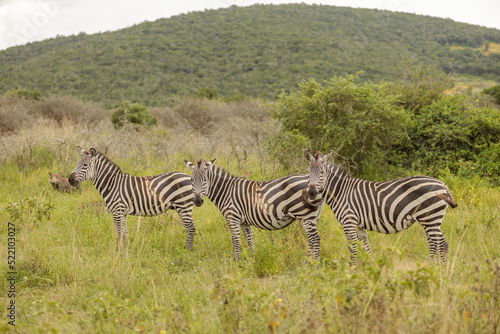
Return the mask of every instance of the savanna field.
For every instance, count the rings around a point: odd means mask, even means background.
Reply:
[[[112,215],[107,212],[103,200],[89,180],[82,184],[82,193],[56,193],[49,182],[49,172],[60,172],[67,177],[80,157],[76,151],[76,144],[87,150],[95,146],[129,174],[144,176],[171,171],[190,173],[182,159],[214,158],[232,174],[257,180],[267,180],[294,173],[304,173],[307,164],[300,151],[269,139],[280,130],[280,122],[271,116],[271,104],[255,100],[224,102],[197,98],[180,100],[172,107],[150,108],[151,115],[157,118],[157,126],[139,127],[128,124],[117,128],[110,121],[112,112],[98,105],[67,97],[26,99],[3,95],[0,101],[2,115],[1,186],[1,266],[4,273],[9,272],[7,242],[8,224],[15,225],[15,299],[16,311],[15,328],[7,323],[10,282],[1,280],[2,331],[25,333],[226,333],[343,333],[496,333],[500,331],[500,188],[492,181],[474,173],[475,169],[468,165],[467,173],[444,168],[436,175],[449,186],[458,205],[455,210],[449,207],[441,228],[449,245],[448,263],[431,262],[424,230],[417,224],[400,234],[388,235],[368,232],[373,251],[369,256],[358,247],[358,267],[351,267],[345,234],[326,205],[318,225],[321,242],[320,261],[307,258],[307,238],[299,223],[272,233],[254,228],[255,253],[242,241],[242,259],[235,263],[229,229],[217,208],[207,199],[202,207],[193,210],[196,233],[192,252],[183,248],[186,236],[181,220],[175,211],[156,217],[128,217],[129,246],[117,253]],[[399,170],[397,177],[413,173]]]

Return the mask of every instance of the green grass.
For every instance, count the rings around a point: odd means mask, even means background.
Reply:
[[[192,252],[183,248],[186,234],[177,213],[173,212],[157,217],[128,217],[129,248],[116,253],[113,222],[100,197],[90,182],[83,184],[83,194],[55,194],[49,186],[47,168],[28,169],[22,179],[15,165],[4,163],[0,215],[4,223],[0,227],[2,259],[7,258],[6,240],[8,220],[16,223],[17,316],[15,329],[7,324],[5,312],[8,301],[6,280],[1,280],[0,304],[3,310],[0,331],[16,331],[22,333],[133,333],[138,332],[155,333],[286,332],[299,333],[342,332],[447,333],[495,333],[500,325],[500,208],[500,189],[492,189],[463,182],[452,188],[459,205],[457,209],[449,209],[443,223],[445,237],[450,246],[449,261],[445,266],[429,261],[427,242],[422,228],[416,225],[403,233],[394,235],[368,233],[373,249],[371,256],[359,251],[359,268],[350,267],[346,240],[330,209],[325,208],[318,225],[321,238],[321,261],[312,261],[307,256],[307,239],[298,222],[274,234],[254,228],[256,252],[252,255],[243,240],[241,261],[234,262],[230,233],[219,211],[208,201],[193,212],[197,230]],[[8,203],[19,203],[22,196],[24,212],[13,221],[6,209]],[[3,259],[1,266],[5,273],[8,267]],[[157,171],[145,170],[144,175]]]

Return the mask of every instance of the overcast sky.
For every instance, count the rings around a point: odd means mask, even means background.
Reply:
[[[296,1],[290,0],[286,1],[274,0],[270,1],[232,0],[183,0],[179,1],[167,0],[0,0],[0,51],[12,46],[25,44],[32,41],[37,41],[61,35],[66,36],[84,32],[88,34],[121,29],[145,21],[153,21],[160,18],[166,18],[188,12],[227,7],[232,5],[241,6],[247,6],[257,3],[271,4],[292,3],[324,4],[329,5],[368,8],[374,8],[427,15],[445,18],[450,18],[456,21],[470,23],[500,29],[500,0],[344,0],[320,0],[314,1],[304,0]]]

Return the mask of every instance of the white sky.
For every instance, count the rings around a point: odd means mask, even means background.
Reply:
[[[444,18],[450,18],[456,21],[480,25],[500,29],[500,0],[347,0],[301,0],[297,1],[289,0],[254,1],[250,0],[183,0],[179,1],[167,0],[0,0],[0,50],[13,46],[41,40],[61,35],[66,36],[84,32],[88,34],[121,29],[145,21],[153,21],[160,18],[166,18],[183,13],[228,7],[232,5],[241,6],[247,6],[257,3],[265,4],[294,3],[320,4],[340,6],[381,9],[427,15]]]

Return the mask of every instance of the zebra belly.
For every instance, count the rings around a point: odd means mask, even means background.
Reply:
[[[359,228],[386,234],[394,234],[402,231],[412,226],[415,222],[419,221],[416,218],[409,214],[399,218],[397,222],[389,221],[381,214],[380,210],[377,210],[373,215],[367,218],[366,215],[361,217],[358,224]]]
[[[155,216],[164,213],[170,209],[172,209],[172,205],[173,204],[169,203],[166,205],[154,205],[148,208],[137,208],[133,206],[133,205],[129,207],[129,209],[126,214],[128,215],[143,216]]]
[[[402,230],[394,229],[395,224],[383,218],[380,208],[371,212],[362,214],[363,213],[357,213],[358,219],[358,227],[363,230],[367,230],[385,234],[394,234]]]
[[[278,230],[286,227],[292,223],[295,219],[290,216],[286,215],[281,218],[282,219],[259,220],[252,219],[251,217],[245,217],[245,219],[241,221],[243,223],[263,229],[268,230]]]
[[[255,205],[247,206],[247,208],[244,208],[241,213],[241,223],[245,223],[252,226],[267,230],[276,230],[281,229],[291,224],[294,220],[296,219],[288,214],[284,213],[281,207],[275,208],[274,205],[269,205],[258,203]]]

